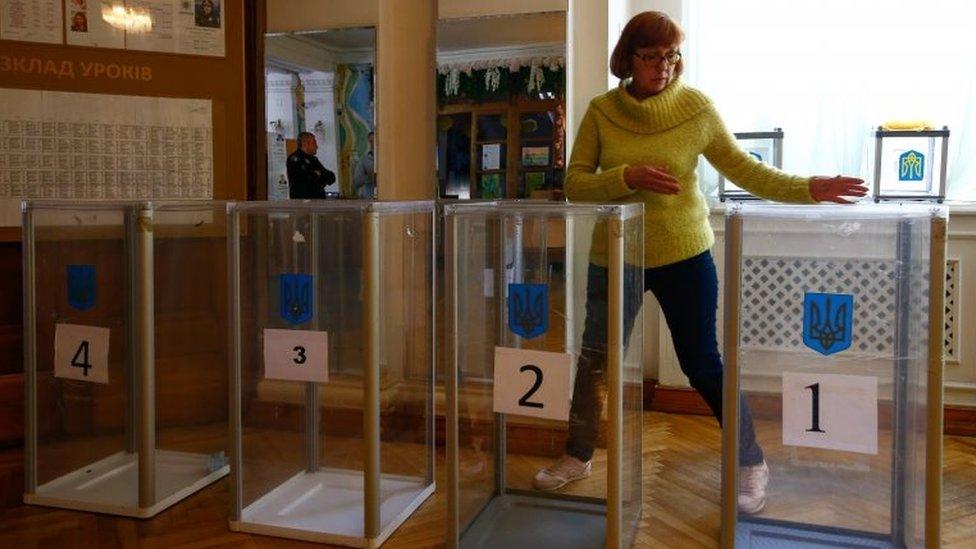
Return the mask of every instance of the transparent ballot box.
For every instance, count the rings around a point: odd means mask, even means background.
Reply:
[[[641,204],[617,205],[570,204],[538,201],[500,201],[445,205],[448,354],[445,377],[447,402],[448,546],[471,548],[505,547],[564,548],[632,546],[641,511],[641,369],[642,327],[639,312],[643,291],[643,209]],[[558,489],[545,491],[534,488],[533,477],[565,453],[571,437],[576,459],[585,460],[581,452],[592,452],[592,475]],[[570,414],[575,427],[570,438]]]
[[[226,474],[227,410],[226,205],[213,201],[169,202],[26,201],[23,210],[26,407],[25,448],[26,464],[25,503],[145,518],[154,515]]]
[[[809,547],[938,547],[941,494],[943,319],[947,209],[933,205],[868,204],[853,206],[804,206],[738,205],[728,212],[726,224],[725,349],[726,367],[723,406],[723,546],[748,548]],[[763,462],[769,470],[764,505],[752,490],[763,478]]]
[[[749,155],[759,161],[781,169],[783,164],[783,142],[784,134],[781,128],[774,128],[774,131],[746,132],[738,132],[734,134],[740,145]],[[759,198],[729,181],[719,173],[719,198],[723,203],[727,200],[755,200]]]
[[[874,178],[873,190],[875,202],[886,200],[924,200],[942,202],[946,194],[946,184],[949,129],[919,131],[911,130],[886,130],[880,127],[875,133]]]
[[[434,490],[433,340],[434,328],[434,203],[347,200],[233,203],[229,211],[232,357],[231,398],[231,530],[360,547],[375,547],[383,543]]]

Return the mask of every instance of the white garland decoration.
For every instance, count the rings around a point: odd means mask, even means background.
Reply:
[[[486,69],[485,73],[485,88],[490,92],[496,92],[500,85],[501,71],[499,67],[494,67]]]
[[[512,72],[516,72],[523,67],[547,68],[551,70],[556,70],[565,66],[565,58],[561,56],[547,56],[543,57],[534,57],[480,60],[471,62],[438,65],[438,74],[450,76],[455,73],[459,76],[460,71],[470,75],[473,71],[478,70],[507,68]]]

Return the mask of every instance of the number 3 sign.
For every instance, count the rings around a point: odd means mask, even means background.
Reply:
[[[571,382],[572,355],[563,353],[495,347],[493,408],[496,413],[501,413],[564,421],[568,421],[569,417]]]
[[[324,383],[328,381],[328,339],[327,332],[317,331],[278,329],[264,329],[264,350],[265,378],[275,379]]]

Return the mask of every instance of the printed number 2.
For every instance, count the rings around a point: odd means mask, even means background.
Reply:
[[[83,339],[80,345],[73,357],[70,365],[73,367],[83,368],[83,376],[88,376],[89,369],[92,368],[89,357],[90,347],[90,343]]]
[[[825,431],[821,430],[819,424],[820,419],[819,406],[819,394],[820,384],[816,383],[805,387],[806,389],[810,389],[812,394],[812,420],[811,418],[812,427],[805,432],[813,432],[824,433]]]
[[[532,397],[539,389],[543,381],[543,372],[537,365],[522,365],[519,370],[520,372],[531,371],[535,373],[535,381],[531,388],[519,399],[518,404],[521,406],[543,409],[545,404],[537,402],[530,402],[528,399]]]
[[[301,346],[297,346],[293,348],[293,351],[297,353],[296,357],[292,359],[295,364],[298,365],[304,364],[307,360],[305,347]]]

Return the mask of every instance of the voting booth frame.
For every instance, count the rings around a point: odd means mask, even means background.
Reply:
[[[925,219],[921,239],[911,234],[914,228],[911,219],[895,217],[894,260],[899,272],[889,273],[897,282],[893,342],[894,355],[888,358],[891,380],[891,434],[890,487],[887,532],[870,532],[799,521],[763,518],[762,513],[752,516],[738,511],[740,422],[744,370],[742,340],[744,258],[747,254],[744,245],[744,205],[740,204],[727,211],[725,230],[725,283],[724,338],[725,376],[723,390],[721,547],[789,547],[791,543],[830,547],[851,544],[867,547],[917,547],[921,537],[926,548],[940,547],[942,484],[943,372],[944,304],[947,218],[944,208],[919,205],[913,208],[927,210],[928,219],[916,211],[915,220]],[[914,345],[909,339],[909,317],[912,306],[921,309],[919,301],[927,304],[927,333],[917,334],[927,348],[918,359],[918,384],[924,384],[914,398],[924,398],[924,409],[920,411],[909,400],[909,370]],[[922,453],[924,462],[913,471],[906,454],[912,451],[908,439],[912,430],[925,430],[914,451]],[[912,282],[922,279],[908,269],[927,269],[929,293],[910,299]],[[909,501],[914,486],[924,487],[924,501]],[[770,479],[770,486],[789,480],[782,477]],[[853,214],[860,205],[839,210]],[[913,484],[908,477],[913,474],[922,477]],[[914,420],[922,425],[911,427]],[[910,257],[921,252],[921,257]]]
[[[434,491],[434,289],[435,210],[433,201],[393,202],[350,200],[346,201],[283,201],[232,203],[228,210],[228,251],[230,334],[230,530],[355,547],[380,547]],[[286,333],[329,333],[329,355],[324,365],[330,383],[271,376],[268,332],[275,327]],[[270,270],[303,271],[310,282],[308,314],[285,323],[275,302],[285,299],[267,292],[270,284],[285,285]],[[418,380],[411,391],[419,401],[412,413],[420,418],[410,427],[385,383],[404,374],[391,364],[400,360],[400,368],[417,370]],[[295,401],[270,412],[280,421],[260,420],[253,392],[254,379],[295,396]],[[354,402],[345,415],[326,414],[342,390],[341,397]],[[324,305],[327,295],[344,295],[357,303],[354,313],[345,305]],[[404,434],[411,434],[412,454],[406,455],[398,445]],[[341,374],[342,362],[356,362],[357,370],[349,376]],[[340,357],[340,343],[354,349],[355,359]],[[389,342],[399,337],[407,339],[406,349]],[[348,252],[363,262],[344,265]],[[353,431],[352,436],[335,435],[336,428]],[[264,355],[253,346],[263,338]],[[343,277],[350,268],[362,276]],[[337,416],[347,423],[336,426]]]
[[[598,540],[611,549],[632,546],[641,513],[641,472],[640,455],[641,404],[639,397],[640,360],[627,357],[630,346],[625,338],[624,309],[640,302],[643,276],[638,288],[625,284],[625,268],[643,263],[643,209],[641,204],[611,205],[573,204],[517,200],[444,205],[447,355],[445,377],[447,460],[447,547],[483,548],[524,546],[527,542],[538,548],[559,547],[588,547]],[[547,244],[546,228],[565,223],[564,261],[565,279],[564,342],[551,342],[558,350],[575,356],[581,309],[577,297],[588,281],[575,272],[588,263],[586,247],[600,248],[607,265],[606,388],[606,485],[599,488],[605,497],[533,490],[512,486],[508,479],[506,413],[481,411],[492,416],[485,429],[490,440],[485,470],[493,470],[480,493],[462,468],[462,444],[473,434],[460,428],[474,419],[461,415],[474,413],[462,386],[462,376],[471,376],[471,344],[484,356],[506,343],[520,349],[525,338],[502,327],[496,336],[473,342],[464,326],[494,318],[504,326],[508,283],[528,282],[524,247],[538,246],[544,256]],[[474,320],[475,311],[463,311],[471,295],[481,296],[480,269],[485,268],[485,297],[499,313]],[[637,350],[641,345],[642,331],[638,325],[629,338]],[[473,268],[467,261],[487,248],[487,256]],[[500,249],[491,246],[497,237]],[[468,379],[472,384],[489,382]]]
[[[166,449],[157,443],[159,373],[156,369],[156,320],[154,312],[154,217],[158,215],[208,219],[212,222],[178,223],[186,236],[197,236],[213,227],[212,209],[222,213],[223,202],[57,201],[25,201],[22,208],[25,390],[25,503],[148,519],[227,474],[229,469],[219,449],[210,454]],[[124,287],[117,288],[122,312],[123,342],[112,345],[124,351],[112,361],[115,377],[103,392],[92,388],[74,409],[84,419],[54,418],[58,413],[70,414],[65,399],[66,383],[88,384],[84,381],[57,380],[48,347],[38,348],[39,323],[48,342],[55,328],[48,323],[86,317],[81,313],[50,301],[64,295],[64,290],[50,286],[51,278],[61,281],[57,273],[46,273],[44,287],[37,287],[41,274],[38,261],[62,267],[68,256],[93,263],[108,262],[95,246],[109,242],[120,247],[120,256],[109,259],[122,268],[113,274]],[[38,314],[38,295],[45,299],[45,315]],[[100,395],[105,396],[101,416],[94,410]],[[117,412],[124,414],[123,425],[115,426]],[[50,427],[51,422],[71,423],[67,426]],[[43,256],[38,252],[39,244],[44,246]],[[96,461],[83,462],[91,455]],[[41,380],[45,391],[39,395]],[[52,401],[51,392],[60,394]]]

